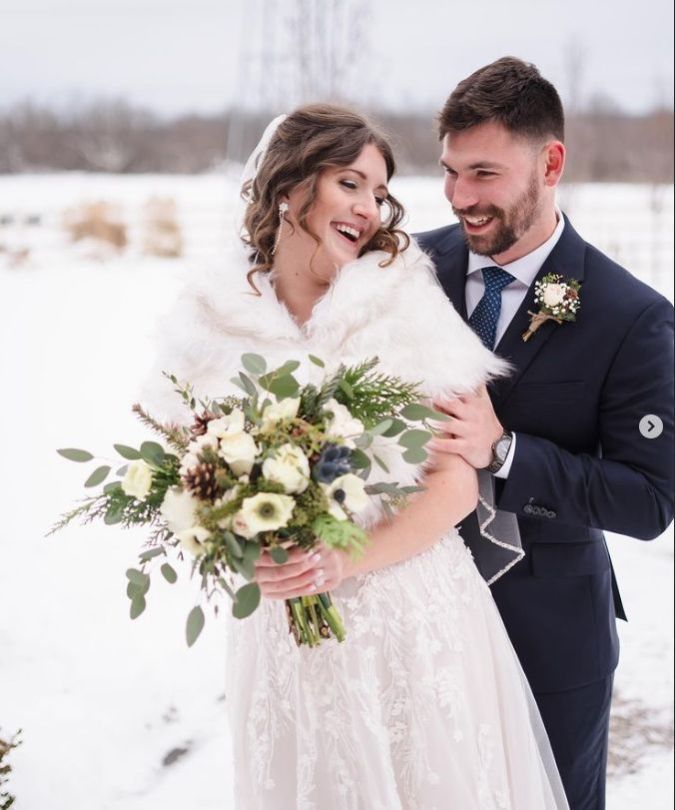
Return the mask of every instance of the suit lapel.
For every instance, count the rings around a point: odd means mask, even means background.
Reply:
[[[563,328],[571,328],[571,324],[559,325],[552,321],[546,322],[526,343],[522,337],[530,322],[529,312],[536,312],[537,308],[534,302],[535,283],[549,273],[555,273],[562,276],[564,280],[575,279],[583,282],[585,244],[565,217],[565,227],[560,239],[536,276],[524,299],[495,350],[497,354],[511,362],[515,370],[509,377],[496,381],[491,388],[493,403],[497,406],[502,406],[528,367],[556,330]]]
[[[431,254],[437,269],[437,276],[446,294],[463,320],[467,320],[465,292],[466,273],[468,265],[468,251],[460,230],[456,226],[449,233],[443,241],[432,249]]]

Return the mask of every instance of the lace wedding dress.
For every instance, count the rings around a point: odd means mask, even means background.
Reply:
[[[454,532],[429,550],[406,561],[344,583],[333,595],[348,632],[343,644],[330,640],[313,649],[298,648],[290,635],[282,603],[266,600],[252,620],[230,627],[228,695],[232,720],[237,806],[243,810],[543,810],[568,808],[541,720],[490,593],[459,536]]]

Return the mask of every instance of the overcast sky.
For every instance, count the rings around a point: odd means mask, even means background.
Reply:
[[[577,97],[583,101],[597,94],[611,97],[624,109],[638,113],[659,102],[673,105],[673,0],[481,0],[341,0],[352,8],[363,2],[367,8],[364,33],[351,81],[356,101],[380,101],[389,106],[437,109],[457,82],[478,67],[508,53],[535,62],[569,102],[572,53],[577,53],[580,70]],[[252,65],[259,63],[263,48],[260,16],[265,8],[268,27],[280,28],[282,15],[294,0],[0,0],[0,107],[25,98],[61,104],[100,96],[123,97],[167,114],[217,111],[244,99],[255,100],[260,79],[252,80]],[[283,71],[270,65],[266,70],[283,83]]]

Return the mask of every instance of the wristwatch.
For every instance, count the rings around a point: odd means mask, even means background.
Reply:
[[[486,469],[492,474],[497,473],[504,464],[508,456],[513,439],[513,434],[509,431],[504,431],[500,437],[493,443],[491,448],[492,452],[492,460]]]

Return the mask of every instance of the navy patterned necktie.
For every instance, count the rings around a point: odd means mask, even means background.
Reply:
[[[492,265],[481,270],[484,279],[485,291],[469,319],[469,324],[479,337],[485,346],[490,350],[494,349],[497,324],[501,309],[501,294],[503,289],[516,278],[504,270]]]

